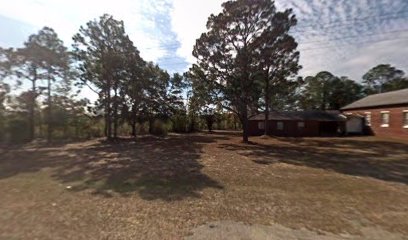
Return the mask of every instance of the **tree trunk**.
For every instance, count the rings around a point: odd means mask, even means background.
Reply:
[[[132,129],[132,133],[131,133],[134,138],[136,138],[136,121],[132,121],[131,127]]]
[[[114,91],[114,95],[113,108],[114,106],[113,112],[113,137],[116,138],[117,138],[118,119],[118,105],[117,92],[117,88],[115,87]]]
[[[249,143],[249,139],[248,124],[249,123],[248,118],[248,111],[246,107],[242,110],[242,117],[241,115],[242,120],[243,134],[243,142],[245,143]]]
[[[31,101],[29,105],[29,139],[30,141],[34,139],[35,135],[35,110],[36,92],[36,75],[34,75],[34,79],[32,79],[32,84],[31,97]]]
[[[75,121],[75,135],[76,139],[77,139],[81,138],[79,136],[79,122],[77,121]]]
[[[111,99],[110,86],[110,82],[108,79],[108,82],[106,92],[107,95],[105,105],[106,110],[105,117],[106,137],[109,141],[111,139],[112,135],[111,117]]]
[[[136,115],[136,108],[135,103],[133,103],[131,113],[131,123],[132,133],[131,133],[134,138],[136,138],[136,122],[137,124]]]
[[[38,136],[41,138],[43,138],[44,134],[43,125],[43,119],[42,119],[43,117],[41,112],[39,112],[38,115]]]
[[[249,138],[248,134],[249,136],[248,129],[248,119],[243,119],[243,142],[245,143],[249,143]]]
[[[265,89],[267,90],[265,93],[265,114],[264,131],[264,135],[268,135],[268,131],[269,115],[269,100],[270,102],[269,96],[270,92],[269,94],[269,89]],[[269,85],[268,83],[267,86]]]
[[[153,132],[153,121],[152,117],[149,117],[149,134],[152,134]]]
[[[51,142],[52,138],[52,113],[51,106],[52,102],[51,95],[51,79],[49,75],[47,80],[48,84],[47,88],[48,92],[48,96],[47,103],[48,106],[47,113],[48,111],[47,116],[47,142]]]
[[[189,132],[194,132],[195,130],[195,117],[193,113],[191,116],[191,119],[190,128]]]
[[[208,122],[207,123],[208,132],[212,132],[212,123]]]

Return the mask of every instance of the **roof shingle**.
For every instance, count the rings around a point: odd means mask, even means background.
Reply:
[[[408,104],[408,88],[406,89],[405,89],[394,91],[383,93],[370,95],[357,101],[345,106],[345,107],[341,108],[341,110],[346,110],[362,108],[373,107],[382,106],[393,105],[404,104]]]
[[[273,111],[275,112],[270,112],[268,119],[271,120],[290,120],[305,121],[309,120],[322,121],[343,121],[347,120],[338,113],[340,112],[314,111],[293,111],[277,112]],[[264,113],[260,113],[250,118],[250,120],[265,120],[265,115]]]

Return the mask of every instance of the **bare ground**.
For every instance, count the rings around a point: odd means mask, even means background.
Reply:
[[[127,139],[112,143],[96,140],[68,144],[50,145],[32,144],[16,147],[1,147],[0,155],[0,239],[180,239],[185,237],[207,236],[199,230],[213,222],[225,222],[270,229],[278,233],[280,229],[289,229],[288,236],[299,231],[305,231],[322,236],[333,236],[346,239],[352,235],[368,239],[376,232],[386,239],[404,239],[408,234],[408,142],[368,137],[342,138],[308,138],[302,139],[280,138],[252,138],[253,143],[248,145],[241,144],[237,133],[219,132],[214,134],[172,135],[166,138],[142,137],[135,142]]]

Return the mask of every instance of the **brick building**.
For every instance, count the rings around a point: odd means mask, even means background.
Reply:
[[[408,138],[408,89],[401,90],[378,94],[371,95],[350,104],[341,109],[344,115],[357,115],[364,116],[363,127],[365,133],[380,136],[389,137]]]
[[[268,135],[294,137],[326,136],[337,136],[344,130],[346,118],[339,113],[341,112],[309,111],[295,111],[293,112],[271,112],[268,117],[267,132]],[[265,114],[261,113],[250,118],[249,123],[249,134],[254,136],[259,135],[263,135],[265,132]]]

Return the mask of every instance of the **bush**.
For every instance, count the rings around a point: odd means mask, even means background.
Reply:
[[[29,136],[30,136],[29,131],[29,125],[27,121],[22,119],[13,119],[8,122],[7,131],[9,138],[8,138],[11,143],[22,143],[30,141]]]
[[[168,132],[168,130],[165,124],[162,120],[156,119],[153,124],[152,133],[153,135],[160,136],[167,136]]]
[[[174,132],[181,133],[186,133],[187,131],[188,120],[186,115],[175,115],[172,120],[173,124],[172,128]]]

